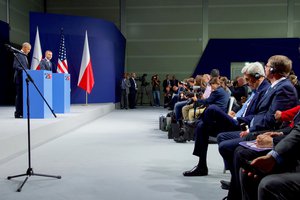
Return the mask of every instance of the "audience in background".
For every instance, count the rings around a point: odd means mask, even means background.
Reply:
[[[289,76],[289,78],[291,82],[294,86],[297,92],[298,98],[299,100],[300,98],[300,85],[299,80],[298,80],[296,75],[293,74]]]

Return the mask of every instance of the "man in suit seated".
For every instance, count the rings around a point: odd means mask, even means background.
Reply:
[[[266,76],[272,84],[268,89],[265,94],[261,99],[256,108],[256,113],[251,120],[249,127],[251,127],[244,131],[226,132],[220,133],[218,136],[219,151],[226,163],[226,165],[232,174],[230,188],[228,195],[228,199],[240,199],[240,193],[234,188],[239,188],[239,182],[237,181],[238,177],[235,177],[233,160],[236,147],[238,147],[240,142],[246,140],[246,136],[249,138],[254,132],[258,134],[258,131],[269,130],[278,130],[282,123],[274,118],[275,111],[280,110],[286,110],[296,106],[298,101],[296,91],[294,87],[286,77],[288,76],[292,68],[292,61],[288,57],[280,55],[276,55],[269,58],[267,65],[265,66]],[[249,133],[250,131],[250,136],[247,136]]]
[[[300,194],[300,173],[299,168],[300,159],[299,155],[300,147],[300,123],[298,123],[289,134],[276,145],[273,150],[266,155],[257,158],[252,161],[246,155],[245,157],[241,156],[239,161],[244,168],[249,168],[245,171],[240,171],[241,183],[241,187],[243,199],[255,200],[256,199],[262,200],[277,199],[296,199]],[[251,161],[248,167],[243,166],[244,161]]]
[[[195,130],[196,138],[195,142],[193,155],[198,156],[199,160],[198,165],[191,170],[183,173],[184,176],[200,176],[207,175],[208,172],[207,167],[206,160],[208,144],[208,140],[209,136],[215,136],[219,133],[223,131],[239,130],[240,121],[243,122],[250,121],[255,111],[256,105],[259,101],[270,84],[265,78],[264,68],[259,62],[249,63],[250,64],[245,65],[242,71],[250,87],[252,88],[253,92],[247,101],[240,110],[236,113],[233,112],[229,115],[223,110],[217,106],[211,105],[205,110],[198,122],[197,127]]]
[[[241,158],[247,158],[247,160],[252,160],[260,156],[265,155],[293,130],[295,124],[300,123],[300,105],[285,111],[276,111],[275,116],[275,120],[281,121],[285,123],[289,123],[289,125],[281,129],[273,131],[269,131],[267,132],[263,131],[263,133],[258,135],[255,142],[257,148],[263,148],[258,151],[250,148],[249,147],[239,146],[235,149],[233,161],[233,175],[236,179],[233,182],[232,186],[226,186],[229,187],[229,193],[233,193],[237,194],[239,192],[236,192],[240,187],[239,173],[240,169],[240,162]],[[221,181],[222,185],[222,188],[225,188],[224,183],[225,185],[226,181]]]
[[[52,52],[49,50],[48,49],[45,53],[45,58],[41,60],[39,66],[40,64],[40,70],[45,70],[52,71],[52,65],[51,61],[52,57]]]

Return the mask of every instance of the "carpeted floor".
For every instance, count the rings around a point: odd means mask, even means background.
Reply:
[[[15,191],[25,177],[7,180],[6,176],[25,173],[28,167],[28,159],[26,153],[0,165],[0,199],[7,200],[94,200],[98,199],[109,200],[131,200],[135,199],[146,200],[173,200],[177,199],[192,200],[206,200],[221,199],[225,196],[227,191],[221,190],[219,181],[223,179],[228,180],[230,176],[228,172],[223,175],[223,162],[217,150],[217,144],[209,145],[208,159],[209,175],[204,177],[183,177],[182,172],[190,169],[196,164],[198,159],[192,155],[193,142],[179,144],[167,139],[167,133],[158,130],[158,119],[161,114],[167,114],[167,110],[160,108],[145,107],[132,110],[116,110],[54,140],[33,149],[31,162],[34,172],[62,176],[61,180],[35,176],[30,177],[20,193]]]

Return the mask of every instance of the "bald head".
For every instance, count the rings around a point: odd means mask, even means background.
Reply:
[[[31,49],[31,47],[30,43],[26,42],[25,41],[22,45],[22,49],[21,50],[27,55],[28,55]]]

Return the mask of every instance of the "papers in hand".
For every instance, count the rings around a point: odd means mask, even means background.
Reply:
[[[255,140],[251,140],[253,141],[243,141],[239,143],[241,146],[254,150],[255,151],[259,151],[257,152],[261,151],[270,150],[273,148],[265,148],[257,147],[255,142],[257,141]]]

